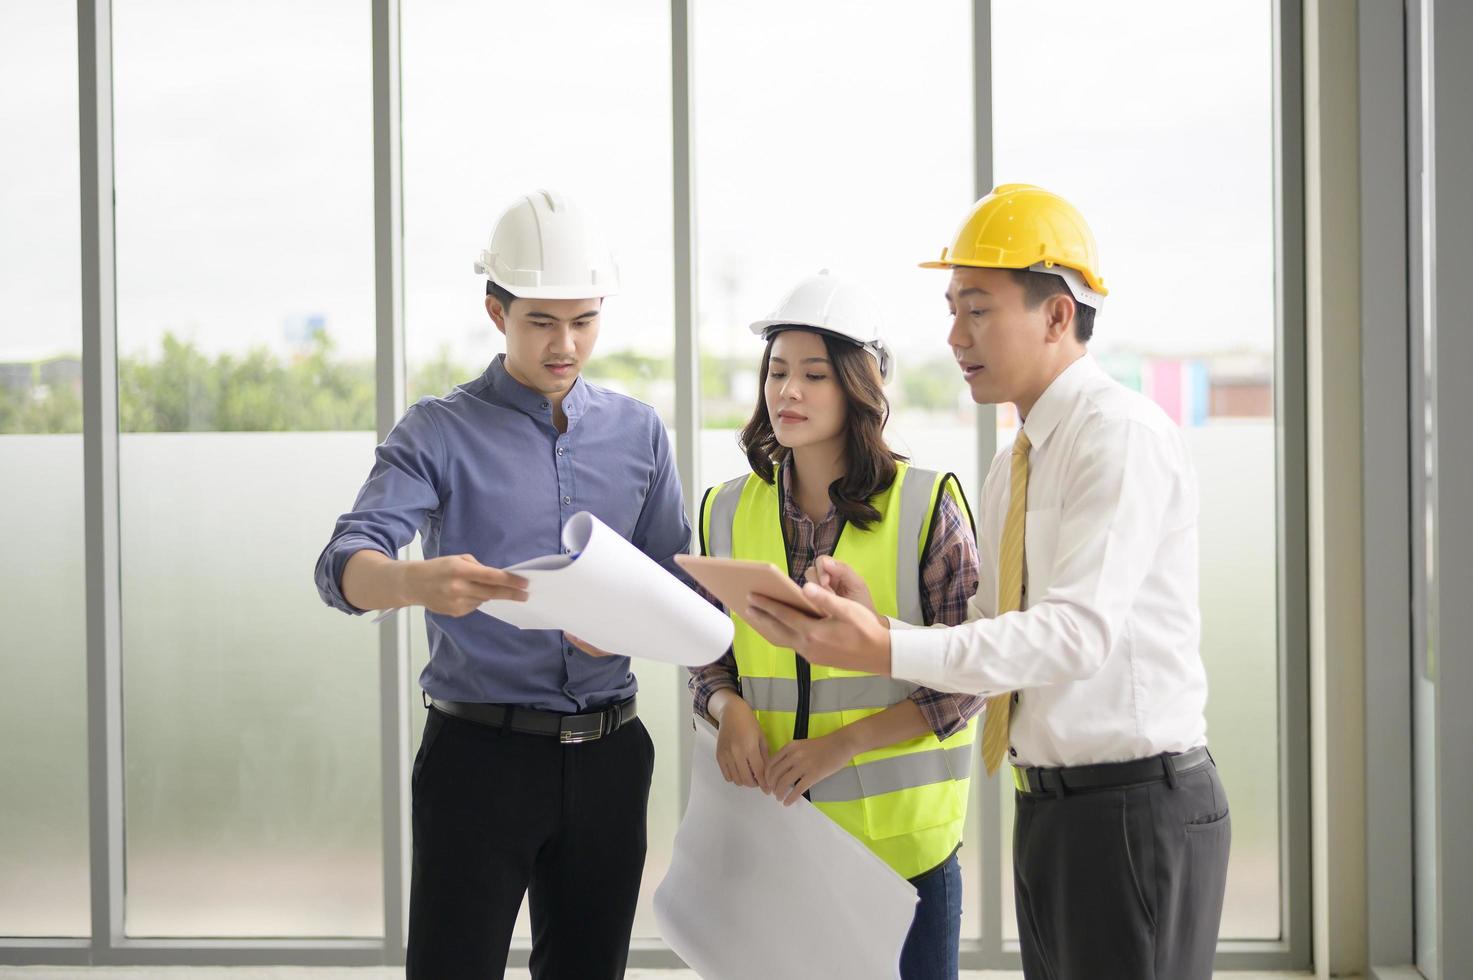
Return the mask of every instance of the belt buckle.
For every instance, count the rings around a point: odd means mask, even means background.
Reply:
[[[604,733],[604,712],[594,714],[570,716],[564,717],[560,726],[559,737],[560,743],[566,745],[579,744],[601,738]],[[595,723],[593,728],[584,728],[570,729],[566,726],[571,722],[591,720]]]

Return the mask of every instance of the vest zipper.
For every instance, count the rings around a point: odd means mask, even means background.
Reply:
[[[811,664],[795,653],[795,669],[798,693],[798,701],[794,724],[793,740],[807,739],[809,727],[811,680]],[[778,496],[779,525],[783,538],[788,575],[792,578],[792,544],[788,538],[785,517],[785,496],[782,479],[780,475],[774,481]],[[829,554],[835,554],[847,524],[840,516],[839,530]],[[816,563],[818,556],[815,551],[810,560]],[[804,797],[811,800],[809,793],[805,792]]]
[[[794,740],[807,739],[809,725],[811,677],[811,664],[795,653],[798,696],[798,701],[793,734]]]

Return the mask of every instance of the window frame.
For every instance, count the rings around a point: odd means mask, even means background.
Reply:
[[[90,939],[0,939],[0,962],[113,965],[403,965],[408,912],[410,731],[409,616],[391,617],[379,626],[384,910],[383,938],[274,940],[130,939],[123,934],[124,866],[116,303],[114,252],[111,27],[112,0],[78,0],[79,100],[81,171],[86,596],[92,935]],[[1281,937],[1274,941],[1223,941],[1216,964],[1224,970],[1304,969],[1310,965],[1308,567],[1302,0],[1276,0],[1274,7],[1274,187],[1279,656]],[[400,24],[401,0],[372,0],[377,432],[382,439],[405,409],[404,303]],[[676,462],[690,512],[696,509],[700,421],[699,348],[696,320],[693,105],[692,0],[670,0]],[[982,937],[962,940],[961,964],[964,969],[1020,969],[1016,943],[1002,939],[1002,838],[988,819],[1001,805],[1001,780],[976,779],[973,802],[984,816],[983,840],[962,853],[981,863]],[[991,0],[972,0],[975,191],[981,197],[992,185]],[[995,408],[979,405],[976,420],[977,472],[964,476],[974,500],[996,447]],[[681,967],[678,957],[660,942],[635,940],[628,963],[633,968]],[[689,739],[683,725],[675,736],[683,802],[688,797]],[[509,963],[525,967],[530,949],[516,942]]]

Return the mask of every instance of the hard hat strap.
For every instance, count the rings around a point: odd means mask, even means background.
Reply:
[[[1059,276],[1065,283],[1076,302],[1091,307],[1098,313],[1102,306],[1104,297],[1099,293],[1091,289],[1080,272],[1070,267],[1045,261],[1028,267],[1028,271],[1037,272]]]

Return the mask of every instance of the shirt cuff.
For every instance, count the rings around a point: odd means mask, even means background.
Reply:
[[[320,557],[316,581],[321,598],[330,606],[351,615],[362,615],[369,611],[357,607],[348,601],[342,590],[342,575],[348,561],[360,550],[376,551],[392,559],[396,557],[384,550],[383,546],[366,535],[348,534],[332,542]]]
[[[692,704],[694,713],[702,717],[709,718],[709,701],[719,690],[730,690],[740,692],[733,656],[729,650],[724,656],[706,667],[691,669],[691,675],[687,684],[692,694]]]
[[[945,683],[945,650],[947,638],[945,629],[908,628],[891,630],[891,676],[937,690],[950,690],[952,686]]]
[[[693,712],[703,718],[711,719],[709,708],[710,701],[719,691],[728,690],[740,694],[740,688],[737,683],[727,680],[718,680],[708,686],[704,686],[693,697]]]

